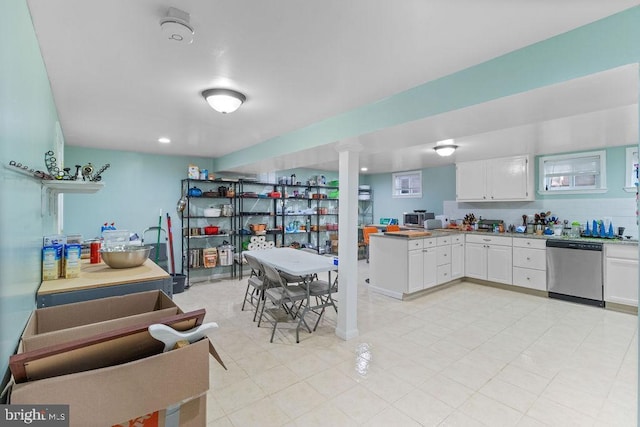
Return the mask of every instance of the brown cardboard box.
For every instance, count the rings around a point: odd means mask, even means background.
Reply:
[[[52,345],[86,337],[120,328],[160,319],[176,314],[184,313],[168,296],[161,291],[149,291],[120,296],[111,297],[38,309],[33,312],[26,326],[21,339],[24,352]]]
[[[70,426],[106,425],[111,426],[161,410],[159,425],[163,425],[164,409],[180,402],[185,402],[180,411],[180,426],[202,426],[206,424],[206,392],[209,387],[209,339],[204,339],[193,344],[164,353],[157,354],[114,366],[38,380],[13,385],[9,398],[9,404],[70,404]],[[23,352],[25,348],[41,348],[119,328],[138,324],[143,320],[152,320],[180,310],[162,291],[150,291],[35,310],[28,323],[20,344],[19,352]]]
[[[175,350],[116,366],[72,374],[14,385],[11,391],[10,404],[70,404],[70,426],[87,426],[98,425],[109,426],[166,408],[181,401],[201,398],[209,388],[209,342],[207,338],[196,343]],[[182,423],[183,414],[181,409],[181,426],[187,425],[202,426],[206,424],[206,401],[197,403],[197,412],[190,406],[185,407],[184,416],[194,417],[188,422]]]

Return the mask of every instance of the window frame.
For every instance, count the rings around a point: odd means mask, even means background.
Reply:
[[[625,168],[626,172],[625,179],[625,185],[624,190],[627,192],[636,192],[638,188],[637,186],[638,184],[637,170],[639,162],[639,146],[633,146],[631,147],[627,147],[625,151]]]
[[[538,194],[545,195],[589,194],[602,193],[607,192],[606,174],[606,150],[595,150],[597,151],[580,152],[568,154],[541,156],[539,157],[538,180]],[[592,188],[585,188],[581,189],[573,186],[566,188],[558,188],[551,190],[546,190],[545,185],[547,177],[545,173],[545,162],[552,160],[569,160],[574,159],[576,160],[587,157],[595,157],[596,155],[599,159],[600,166],[599,177],[599,186]]]
[[[422,189],[423,185],[422,180],[422,170],[415,170],[413,171],[409,171],[392,173],[392,181],[391,185],[392,193],[392,198],[422,198]],[[402,191],[401,188],[396,188],[396,180],[399,178],[406,178],[410,180],[417,176],[419,185],[418,192],[412,192],[408,194],[403,194],[398,191]],[[408,189],[411,190],[411,188]]]

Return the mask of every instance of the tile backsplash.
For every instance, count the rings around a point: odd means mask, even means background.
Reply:
[[[449,219],[462,219],[467,213],[472,213],[478,218],[503,220],[506,225],[522,225],[522,215],[532,216],[537,213],[550,211],[553,216],[557,216],[562,221],[566,219],[570,222],[577,221],[584,226],[587,221],[598,220],[605,220],[610,219],[617,233],[617,227],[625,227],[624,235],[632,236],[633,239],[638,239],[638,226],[636,220],[636,203],[635,198],[615,198],[611,199],[557,199],[551,200],[547,199],[528,202],[496,202],[476,203],[449,201],[443,201],[443,214]]]

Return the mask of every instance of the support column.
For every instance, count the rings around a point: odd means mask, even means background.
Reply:
[[[340,338],[347,340],[358,336],[357,321],[358,262],[357,256],[358,252],[357,242],[358,236],[358,191],[359,169],[359,153],[363,148],[358,142],[346,142],[338,144],[337,149],[339,153],[339,241],[338,245],[339,259],[339,284],[338,297],[339,305],[336,334]]]

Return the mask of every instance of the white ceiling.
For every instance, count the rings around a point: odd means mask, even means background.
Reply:
[[[66,143],[71,145],[175,155],[218,157],[292,131],[405,90],[637,5],[637,0],[536,0],[402,0],[366,0],[303,2],[298,0],[258,1],[184,0],[172,3],[156,0],[27,0],[51,84]],[[628,67],[395,127],[357,138],[367,144],[367,153],[362,155],[360,164],[369,166],[369,173],[403,170],[518,152],[554,152],[582,147],[637,143],[637,67]],[[259,172],[297,167],[337,168],[335,151],[326,146],[239,168],[243,172]],[[189,12],[196,36],[192,45],[182,45],[165,39],[158,23],[171,5]],[[225,116],[213,111],[200,96],[202,89],[225,86],[245,93],[248,101],[236,112]],[[455,138],[460,150],[448,160],[436,157],[431,148],[443,131]],[[159,136],[170,136],[172,144],[157,143]]]

